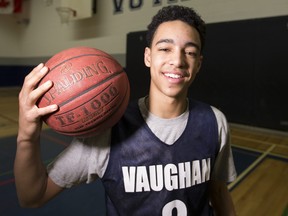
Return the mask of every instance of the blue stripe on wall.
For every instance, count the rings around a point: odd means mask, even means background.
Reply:
[[[25,76],[35,67],[33,66],[10,66],[6,65],[4,66],[0,66],[0,72],[1,76],[0,83],[0,87],[13,86],[22,86]]]

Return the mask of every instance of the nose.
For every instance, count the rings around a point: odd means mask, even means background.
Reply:
[[[186,63],[185,60],[185,53],[183,51],[179,50],[175,50],[171,56],[170,63],[170,64],[175,66],[176,67],[180,68],[184,67]]]

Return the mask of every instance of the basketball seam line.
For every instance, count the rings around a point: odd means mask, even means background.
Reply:
[[[107,58],[111,60],[116,60],[108,56],[104,56],[100,54],[85,54],[83,55],[73,56],[73,57],[66,59],[60,63],[56,65],[49,70],[49,73],[59,66],[60,65],[70,60],[81,57],[86,56],[99,56]]]
[[[99,124],[92,126],[91,126],[82,130],[77,131],[77,133],[70,133],[63,131],[58,130],[59,133],[66,135],[78,136],[85,135],[85,130],[88,130],[86,129],[90,130],[95,127],[97,127],[103,122],[105,121],[103,120],[99,122],[97,123]],[[123,97],[121,102],[117,107],[117,108],[121,106],[120,105],[125,99],[125,97]],[[127,86],[125,93],[125,95],[126,95],[129,89]],[[109,115],[111,116],[117,111],[115,111],[111,114]],[[94,132],[92,131],[88,132],[90,133]]]
[[[102,90],[103,91],[99,93],[94,96],[93,96],[91,100],[95,98],[100,95],[100,94],[111,86],[111,83],[110,83]],[[88,101],[86,101],[82,103],[75,107],[74,109],[76,109],[80,107]],[[69,110],[65,112],[63,112],[60,114],[56,114],[53,116],[57,116],[62,115],[68,112],[70,112],[70,110]],[[86,90],[80,93],[86,93],[84,92],[88,90]],[[67,101],[69,104],[70,101],[71,100]],[[63,104],[65,105],[66,103],[64,104],[64,101],[62,104]]]
[[[61,107],[65,105],[73,100],[78,97],[84,94],[97,87],[110,80],[116,76],[124,72],[124,70],[120,70],[122,71],[116,72],[111,76],[109,76],[109,77],[94,85],[90,87],[84,91],[83,91],[80,93],[72,97],[64,102],[61,103],[57,106]]]

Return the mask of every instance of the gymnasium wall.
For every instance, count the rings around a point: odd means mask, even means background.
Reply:
[[[122,64],[125,64],[126,42],[126,35],[130,32],[145,30],[148,23],[153,15],[163,6],[171,4],[179,4],[194,7],[202,16],[204,20],[208,23],[239,20],[263,17],[270,17],[283,15],[287,15],[288,8],[288,4],[287,0],[245,0],[238,1],[232,0],[137,0],[97,0],[97,11],[94,17],[72,22],[67,25],[61,23],[55,8],[61,4],[61,0],[52,0],[53,4],[49,6],[46,5],[44,0],[23,0],[23,13],[19,15],[0,15],[0,65],[6,64],[7,58],[15,59],[15,64],[22,63],[21,59],[26,60],[27,64],[35,64],[34,60],[38,58],[41,60],[51,56],[60,50],[70,47],[83,45],[97,47],[117,56]],[[83,0],[78,3],[84,2],[88,0]],[[29,20],[28,24],[24,21]]]
[[[226,22],[213,23],[207,24],[207,40],[203,52],[204,58],[201,69],[191,86],[189,92],[190,96],[196,99],[203,101],[212,105],[224,112],[229,122],[283,131],[288,132],[288,102],[287,98],[288,88],[288,66],[287,61],[288,39],[288,16],[279,16],[275,17],[251,19]],[[149,69],[144,66],[143,59],[143,51],[146,45],[145,37],[146,31],[130,32],[127,37],[127,57],[126,70],[131,82],[131,100],[147,95],[150,80]]]
[[[238,22],[257,19],[271,19],[288,15],[288,4],[287,0],[199,0],[97,0],[96,14],[91,18],[71,22],[67,25],[61,23],[55,8],[61,5],[61,0],[52,0],[53,4],[49,6],[42,0],[23,0],[23,13],[18,15],[0,15],[0,86],[20,86],[25,75],[36,65],[40,62],[44,62],[54,54],[63,49],[76,46],[90,46],[99,48],[111,54],[125,67],[127,61],[126,51],[130,46],[126,43],[128,35],[145,30],[153,15],[163,6],[177,4],[194,7],[209,25],[217,24],[217,28],[221,27],[221,34],[238,32],[240,38],[245,41],[246,48],[255,48],[247,50],[248,58],[252,58],[250,54],[257,50],[262,54],[267,53],[264,59],[258,58],[257,62],[271,63],[268,68],[274,69],[274,64],[275,54],[267,52],[266,45],[273,46],[274,42],[278,40],[277,35],[273,30],[263,33],[270,36],[269,40],[255,46],[257,38],[244,35],[241,31],[242,26]],[[270,108],[275,101],[286,101],[282,89],[277,86],[287,85],[285,76],[279,72],[283,70],[281,65],[275,70],[262,74],[261,69],[267,67],[264,63],[256,73],[249,73],[250,70],[229,70],[229,76],[220,73],[225,83],[233,89],[240,84],[238,97],[237,110],[228,110],[230,120],[242,123],[270,127],[272,121],[278,120],[273,123],[273,128],[287,128],[288,120],[281,115],[287,107],[287,104],[280,103],[280,111]],[[269,103],[270,110],[261,109],[260,111],[265,117],[265,122],[249,121],[256,114],[259,107],[255,105],[249,110],[247,104],[251,103],[251,97],[260,99],[268,88],[279,89],[271,93],[267,92],[275,100],[268,100],[262,99],[262,107]],[[216,100],[217,96],[208,98],[206,94],[195,95],[215,104],[226,112],[228,102],[233,105],[233,94],[220,89],[221,95],[226,101]],[[221,46],[216,54],[211,51],[209,59],[213,59],[214,55],[223,56],[223,60],[233,54],[237,54],[239,49],[244,48],[237,44],[237,49],[225,50]],[[210,84],[204,83],[212,93],[217,91],[211,87],[216,85],[215,75],[212,69],[204,73],[205,65],[201,74],[208,74],[214,78],[209,80]],[[263,92],[245,89],[255,84],[250,80],[257,80],[256,76],[261,78],[257,85]],[[230,48],[238,37],[225,37],[225,41],[220,41]],[[219,45],[217,41],[212,40],[210,45],[213,49]],[[234,119],[234,113],[244,113],[239,119]],[[212,67],[220,67],[224,62],[220,64],[214,61]],[[239,77],[242,71],[244,79],[233,80],[233,78]],[[282,45],[278,44],[277,49],[286,51]],[[237,56],[237,60],[245,62],[241,56]],[[275,96],[275,92],[281,92],[280,96]],[[259,34],[255,28],[256,34],[260,38]],[[143,58],[140,53],[140,62]],[[81,0],[79,4],[83,2],[88,0]],[[279,125],[279,120],[284,126]],[[271,79],[271,83],[265,82]],[[267,25],[274,25],[268,22]]]

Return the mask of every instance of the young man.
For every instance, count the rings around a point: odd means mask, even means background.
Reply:
[[[160,10],[148,27],[147,41],[149,46],[145,50],[144,59],[146,66],[150,68],[151,82],[148,96],[130,104],[125,114],[116,126],[100,135],[83,139],[75,138],[69,147],[46,169],[43,165],[40,158],[39,140],[42,122],[41,116],[57,111],[57,105],[53,105],[39,109],[35,104],[38,98],[51,88],[52,83],[48,82],[36,88],[38,82],[49,70],[42,64],[38,65],[25,79],[22,89],[19,95],[19,128],[15,166],[15,172],[17,191],[20,203],[24,206],[36,207],[44,204],[63,190],[81,182],[91,182],[97,178],[101,178],[107,194],[107,215],[161,215],[168,216],[177,213],[176,215],[235,215],[233,204],[226,186],[226,182],[233,181],[236,175],[230,146],[227,122],[223,114],[214,107],[187,98],[188,89],[200,69],[202,60],[202,51],[205,39],[205,24],[193,9],[180,6],[169,6]]]

